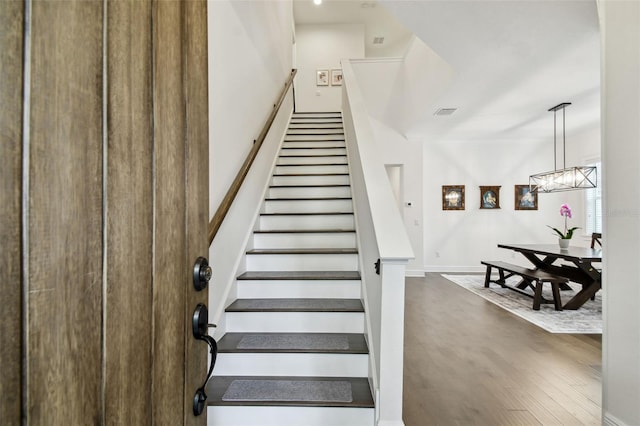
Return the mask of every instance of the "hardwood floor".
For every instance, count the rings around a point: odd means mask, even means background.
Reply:
[[[573,335],[551,334],[492,304],[436,274],[429,273],[425,278],[406,278],[406,289],[403,418],[406,426],[448,425],[601,425],[601,335]]]

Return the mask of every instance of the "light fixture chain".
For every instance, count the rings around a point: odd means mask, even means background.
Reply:
[[[566,144],[565,135],[566,137],[565,128],[565,108],[563,108],[563,169],[566,169]]]
[[[554,110],[554,171],[557,170],[557,164],[556,157],[557,153],[556,140],[557,129],[556,122],[557,122],[556,115],[557,110]]]

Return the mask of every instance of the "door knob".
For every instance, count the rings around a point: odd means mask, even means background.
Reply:
[[[212,276],[212,268],[209,266],[208,261],[205,257],[198,257],[195,262],[193,272],[193,283],[196,290],[199,291],[205,289],[208,283]]]

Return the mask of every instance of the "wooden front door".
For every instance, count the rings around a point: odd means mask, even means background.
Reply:
[[[207,291],[196,292],[191,281],[194,259],[207,254],[208,164],[206,1],[123,0],[103,1],[69,0],[7,1],[0,6],[0,106],[1,110],[0,169],[1,177],[0,214],[2,306],[0,323],[0,424],[171,424],[205,424],[205,416],[193,416],[193,398],[206,373],[207,347],[191,335],[191,318],[197,304],[207,302]]]

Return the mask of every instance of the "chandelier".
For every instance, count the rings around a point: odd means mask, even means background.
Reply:
[[[595,166],[577,166],[566,168],[566,161],[565,130],[565,108],[572,103],[562,103],[553,107],[547,111],[554,111],[554,170],[547,172],[535,174],[529,177],[529,184],[532,192],[557,192],[569,190],[595,188],[597,185],[597,172]],[[563,151],[563,169],[556,169],[556,156],[557,112],[562,109]]]

